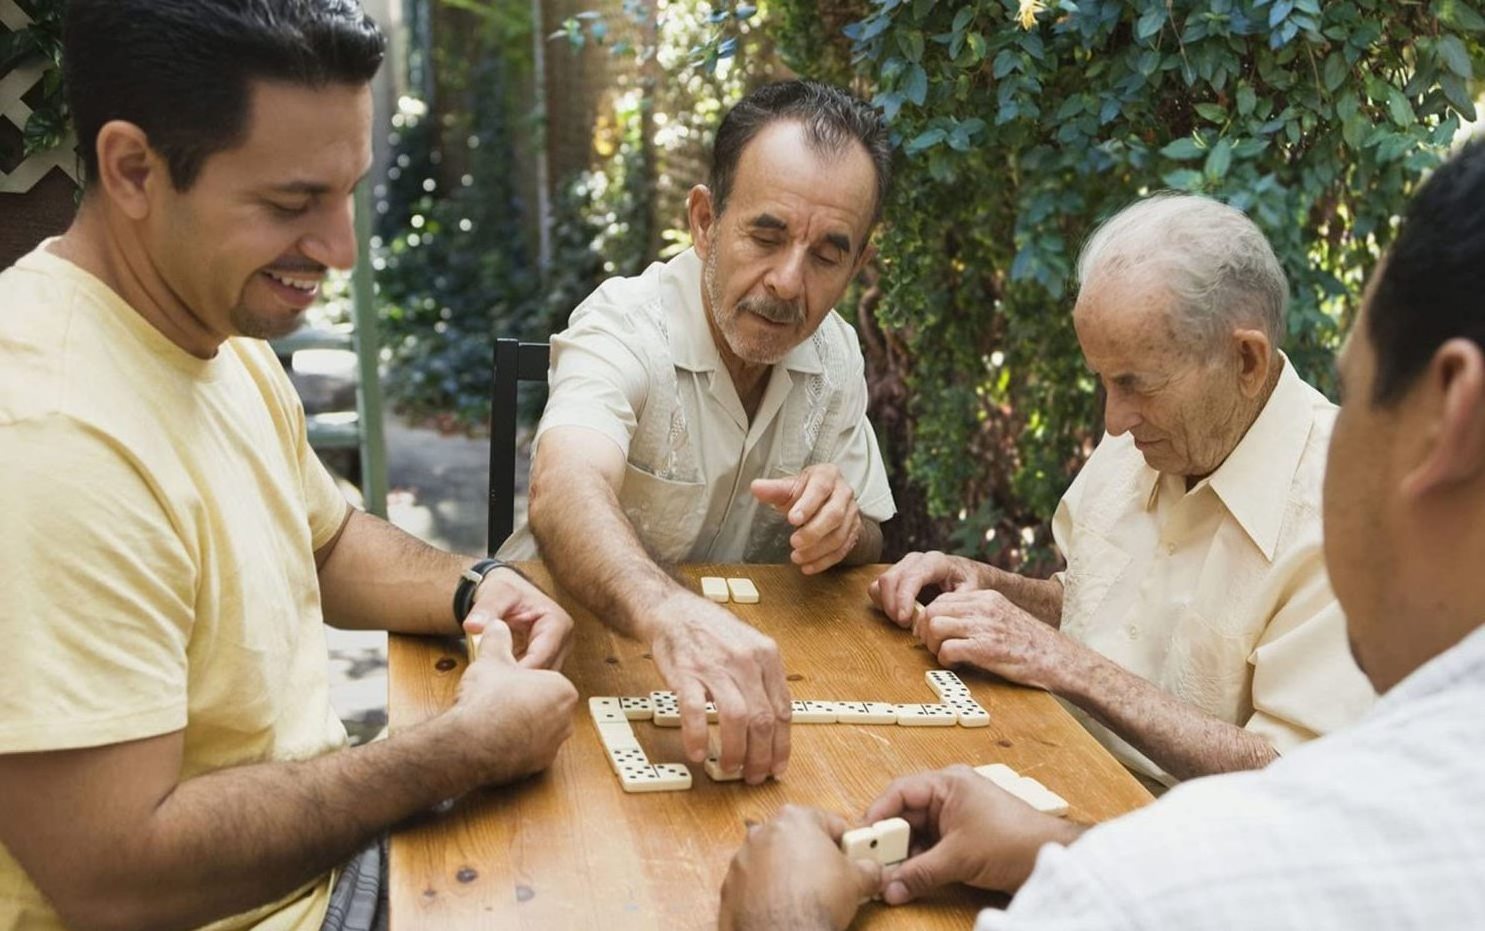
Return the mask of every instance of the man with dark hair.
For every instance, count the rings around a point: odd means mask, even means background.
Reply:
[[[0,631],[0,928],[107,927],[368,928],[378,921],[379,837],[394,823],[483,784],[510,781],[546,767],[569,731],[576,691],[558,672],[572,619],[517,573],[435,550],[349,505],[307,444],[301,403],[263,337],[293,330],[330,269],[351,266],[355,254],[350,195],[371,159],[371,78],[382,59],[383,37],[356,4],[342,0],[70,0],[63,55],[88,178],[75,223],[0,276]],[[351,750],[329,703],[324,625],[455,635],[461,622],[485,638],[452,710],[404,733]]]
[[[787,763],[790,698],[775,642],[673,580],[659,564],[677,562],[793,562],[807,574],[879,557],[881,523],[895,511],[866,407],[864,368],[854,331],[831,308],[873,251],[868,239],[888,188],[889,154],[885,130],[876,111],[837,87],[794,80],[759,88],[732,109],[717,132],[710,186],[694,186],[687,201],[693,248],[634,277],[608,280],[573,312],[568,328],[553,339],[549,401],[536,435],[529,523],[509,539],[499,555],[525,559],[539,552],[564,586],[616,630],[649,642],[659,670],[680,700],[686,753],[697,763],[706,755],[706,701],[715,701],[721,725],[720,764],[757,783]]]
[[[1476,142],[1436,171],[1408,207],[1397,241],[1378,270],[1338,366],[1346,398],[1333,431],[1324,487],[1325,554],[1335,591],[1346,612],[1352,653],[1383,698],[1361,723],[1308,744],[1259,771],[1191,780],[1146,809],[1091,829],[1036,813],[966,767],[899,779],[866,811],[866,821],[901,815],[912,824],[916,842],[911,858],[887,872],[845,859],[834,845],[846,825],[822,813],[796,808],[753,832],[733,863],[723,891],[723,928],[840,928],[850,923],[860,898],[880,890],[889,904],[902,904],[953,881],[1016,894],[1008,911],[983,911],[976,928],[993,929],[1384,929],[1485,927],[1485,670],[1485,331],[1485,142]]]

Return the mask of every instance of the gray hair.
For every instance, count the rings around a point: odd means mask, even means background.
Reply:
[[[1132,204],[1101,224],[1087,241],[1077,262],[1079,286],[1084,287],[1095,274],[1153,272],[1176,300],[1172,315],[1178,337],[1212,351],[1238,326],[1258,326],[1266,332],[1276,352],[1284,337],[1289,289],[1284,272],[1268,241],[1252,220],[1233,207],[1200,195],[1160,192]]]

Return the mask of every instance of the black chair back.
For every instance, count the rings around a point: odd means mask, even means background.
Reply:
[[[490,434],[489,503],[487,529],[487,555],[492,555],[514,530],[516,430],[518,419],[518,383],[522,381],[543,381],[547,379],[550,351],[549,343],[529,343],[510,338],[500,338],[495,341],[492,378]]]

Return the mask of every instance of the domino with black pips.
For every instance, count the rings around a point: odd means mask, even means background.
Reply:
[[[870,701],[862,701],[842,702],[838,701],[833,703],[836,717],[836,723],[877,724],[895,724],[897,719],[893,704],[888,702]]]
[[[953,726],[958,723],[958,715],[952,706],[945,704],[895,704],[896,723],[900,726]]]

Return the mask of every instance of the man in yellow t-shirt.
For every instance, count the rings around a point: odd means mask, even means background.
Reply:
[[[349,928],[374,926],[378,901],[353,894],[377,880],[377,839],[393,823],[480,785],[518,778],[546,767],[569,732],[576,691],[558,672],[573,622],[556,604],[514,572],[434,550],[346,503],[306,442],[302,406],[263,339],[295,329],[329,267],[349,267],[355,254],[349,195],[370,162],[371,80],[384,52],[381,32],[350,0],[196,0],[72,0],[67,13],[64,66],[88,184],[74,226],[0,274],[0,818],[0,931],[81,927]],[[328,702],[324,625],[454,635],[462,622],[486,638],[451,711],[387,740],[351,750]]]

